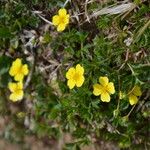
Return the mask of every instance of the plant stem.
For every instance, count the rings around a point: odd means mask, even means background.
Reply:
[[[131,109],[127,115],[127,117],[129,117],[131,113],[134,109],[136,105],[134,105]]]
[[[69,1],[72,1],[70,0],[66,0],[66,1],[63,6],[64,8],[66,6]]]

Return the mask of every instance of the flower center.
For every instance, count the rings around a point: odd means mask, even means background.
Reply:
[[[60,24],[65,24],[65,18],[66,17],[62,16],[60,18]]]
[[[21,65],[18,69],[18,73],[17,71],[18,74],[22,74],[22,67]]]
[[[20,89],[16,89],[14,93],[19,94],[20,93]]]
[[[75,73],[73,77],[73,78],[75,81],[79,80],[80,75],[77,73]]]
[[[107,90],[107,86],[103,86],[102,92],[104,93],[108,92],[109,94],[108,88]]]

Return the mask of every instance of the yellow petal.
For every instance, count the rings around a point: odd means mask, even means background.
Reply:
[[[19,90],[17,93],[17,98],[18,100],[22,100],[23,98],[24,93],[23,90]]]
[[[84,76],[83,76],[79,77],[79,78],[76,82],[76,86],[79,87],[81,87],[84,82],[85,79]]]
[[[23,98],[24,92],[21,90],[18,91],[13,93],[12,93],[9,98],[11,100],[14,102],[19,101]]]
[[[22,59],[18,58],[13,62],[12,66],[15,66],[19,68],[22,64],[21,60]]]
[[[85,74],[84,73],[84,68],[79,64],[77,64],[76,67],[76,73],[80,74],[81,75]]]
[[[18,82],[17,84],[17,88],[18,90],[22,90],[23,88],[23,83],[22,82]]]
[[[61,10],[60,8],[58,12],[59,16],[66,16],[67,12],[65,8],[62,8]]]
[[[15,76],[17,74],[18,70],[15,70],[17,69],[12,66],[9,71],[10,76]]]
[[[64,30],[65,30],[66,25],[63,23],[62,23],[58,25],[57,30],[59,32],[63,31]]]
[[[142,95],[141,88],[139,86],[135,86],[132,92],[135,96],[141,96]]]
[[[132,94],[130,94],[129,97],[129,101],[131,105],[133,105],[137,103],[138,101],[138,100],[137,96],[136,96]]]
[[[22,72],[25,76],[26,75],[29,73],[28,66],[27,64],[26,64],[22,66]]]
[[[108,92],[103,92],[101,95],[101,100],[104,102],[110,102],[110,96]]]
[[[18,72],[19,71],[22,64],[21,61],[21,59],[17,58],[12,64],[11,69],[10,67],[9,73],[11,76],[15,76]]]
[[[60,22],[59,17],[60,16],[56,15],[54,17],[53,15],[52,21],[53,25],[57,26],[59,23]]]
[[[102,92],[103,91],[103,87],[99,84],[94,84],[93,87],[94,91],[93,89],[93,93],[95,96],[99,96]]]
[[[107,90],[110,94],[114,94],[115,92],[114,84],[111,82],[109,82],[106,88]]]
[[[75,85],[75,81],[70,79],[69,79],[67,83],[68,87],[71,89],[73,89]]]
[[[69,79],[73,78],[73,77],[75,73],[75,67],[74,69],[73,67],[69,69],[66,74],[66,78]]]
[[[66,26],[69,22],[69,14],[65,16],[64,20],[64,24],[66,24]]]
[[[16,96],[13,92],[11,95],[10,93],[9,99],[14,102],[16,102],[17,101]]]
[[[9,90],[12,92],[14,92],[16,90],[17,86],[17,84],[15,83],[10,82],[8,85]]]
[[[100,76],[99,81],[102,86],[107,86],[109,81],[110,80],[106,77],[101,77]]]
[[[21,73],[17,73],[19,74],[16,74],[14,78],[16,82],[17,81],[22,81],[24,77],[25,76]]]

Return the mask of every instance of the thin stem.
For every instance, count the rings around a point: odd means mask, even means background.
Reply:
[[[127,117],[129,117],[131,113],[134,109],[136,105],[134,105],[131,109],[129,113],[128,112]]]
[[[66,1],[63,6],[64,8],[66,6],[69,1],[72,1],[70,0],[66,0]]]
[[[136,79],[139,83],[143,83],[144,82],[140,81],[136,75],[136,74],[133,69],[129,63],[126,64],[129,66],[129,67],[132,73],[132,74]]]
[[[135,72],[134,71],[129,63],[126,64],[129,66],[129,67],[133,75],[135,76]]]
[[[119,110],[120,102],[120,94],[118,98],[117,111]],[[119,88],[119,95],[120,93],[120,77],[118,76]]]
[[[26,81],[24,85],[24,89],[26,89],[29,85],[32,78],[35,67],[35,58],[36,60],[35,56],[36,57],[33,51],[32,65],[32,67]]]

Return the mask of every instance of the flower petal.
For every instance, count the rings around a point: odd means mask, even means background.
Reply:
[[[11,76],[15,76],[18,72],[22,64],[21,61],[21,59],[17,58],[12,64],[11,69],[10,67],[9,73]]]
[[[17,88],[18,90],[22,90],[23,88],[23,83],[22,82],[18,82],[17,84]]]
[[[109,81],[110,80],[106,77],[101,77],[100,76],[99,81],[102,86],[107,86]]]
[[[137,96],[136,96],[132,94],[130,94],[129,97],[129,101],[131,105],[133,105],[137,103],[138,101],[138,100]]]
[[[19,68],[22,64],[22,62],[20,58],[18,58],[13,62],[12,66],[15,66]]]
[[[14,102],[19,101],[23,98],[24,92],[21,90],[18,91],[13,93],[12,93],[9,98],[11,100]]]
[[[65,30],[66,26],[64,23],[62,23],[58,25],[57,30],[58,32],[62,32],[61,31]]]
[[[67,72],[66,74],[66,78],[69,79],[73,78],[73,77],[75,73],[75,68],[71,67]]]
[[[16,94],[12,93],[11,95],[10,93],[9,99],[14,102],[18,101],[16,99]]]
[[[140,87],[136,85],[133,89],[132,93],[136,96],[141,96],[142,95],[141,88]]]
[[[10,76],[15,76],[17,74],[18,70],[15,70],[18,68],[15,68],[12,66],[9,71]]]
[[[25,76],[26,75],[29,73],[28,66],[27,64],[26,64],[22,66],[22,72]]]
[[[62,8],[61,10],[60,8],[58,12],[59,16],[66,16],[67,12],[65,8]]]
[[[67,24],[69,23],[69,19],[70,15],[69,14],[65,16],[64,20],[64,24],[68,25]]]
[[[102,92],[103,91],[103,87],[99,84],[94,84],[93,87],[94,91],[93,89],[93,93],[95,96],[99,96]]]
[[[17,81],[22,81],[24,77],[25,76],[21,73],[17,73],[19,74],[16,74],[14,78],[16,82]]]
[[[80,74],[81,75],[85,74],[84,73],[84,68],[79,64],[77,64],[76,67],[76,73]]]
[[[52,21],[53,25],[57,26],[58,24],[59,26],[60,18],[58,15],[54,15],[56,16],[53,16]]]
[[[103,92],[101,95],[101,100],[104,102],[110,102],[110,96],[108,92]]]
[[[84,76],[83,76],[79,77],[79,78],[76,82],[76,86],[79,87],[81,87],[84,82],[85,79]]]
[[[8,85],[9,90],[12,92],[14,92],[16,90],[17,86],[17,84],[15,83],[10,82]]]
[[[114,84],[111,82],[109,82],[106,88],[107,90],[110,94],[114,94],[115,92]]]
[[[71,79],[69,79],[67,83],[68,87],[71,89],[73,89],[75,85],[75,81]]]
[[[23,90],[19,90],[17,93],[17,98],[18,100],[22,100],[24,95],[24,94]]]

